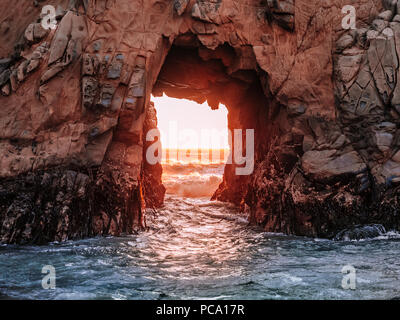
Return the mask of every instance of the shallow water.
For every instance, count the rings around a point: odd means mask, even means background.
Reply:
[[[0,298],[56,299],[371,299],[391,299],[400,296],[400,236],[392,232],[378,238],[359,241],[337,242],[264,233],[248,226],[246,216],[238,212],[234,206],[212,201],[192,193],[193,198],[187,198],[174,194],[174,173],[169,172],[165,179],[169,193],[166,198],[165,207],[155,212],[149,210],[147,219],[149,230],[134,236],[99,238],[61,243],[53,243],[46,246],[0,246]],[[44,265],[54,265],[56,272],[56,290],[43,290],[41,283],[42,277],[41,270]],[[341,271],[346,264],[356,268],[356,290],[344,290],[341,286],[343,275]],[[222,171],[222,165],[217,171],[214,165],[200,175],[191,174],[201,185],[205,174],[218,176]]]

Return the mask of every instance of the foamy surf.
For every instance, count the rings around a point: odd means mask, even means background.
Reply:
[[[178,196],[192,198],[207,197],[211,197],[222,181],[221,177],[213,175],[208,176],[193,175],[188,176],[182,176],[166,177],[163,182],[164,185],[168,194],[173,194]]]
[[[241,213],[234,205],[210,200],[210,196],[202,196],[214,192],[222,178],[223,164],[202,166],[196,165],[175,164],[164,172],[164,182],[168,190],[163,207],[156,210],[147,209],[146,218],[149,227],[147,231],[133,235],[118,237],[105,237],[51,244],[38,247],[0,246],[0,298],[55,299],[178,299],[283,299],[392,299],[400,296],[400,266],[398,262],[399,250],[397,233],[387,232],[370,241],[336,241],[289,236],[276,233],[264,233],[248,227],[247,216]],[[43,290],[38,280],[43,266],[51,262],[57,268],[57,290]],[[351,264],[358,270],[357,290],[343,290],[339,285],[343,275],[341,271],[345,264]]]
[[[167,194],[174,195],[186,198],[199,198],[206,197],[210,198],[215,192],[222,181],[224,167],[223,163],[204,164],[194,163],[185,163],[177,161],[171,164],[163,164],[163,183],[166,188]]]
[[[399,251],[398,240],[391,239],[365,242],[321,241],[306,238],[259,232],[231,217],[243,217],[234,206],[211,201],[207,198],[186,198],[167,194],[164,207],[147,213],[149,230],[133,235],[118,237],[101,237],[37,247],[0,246],[0,298],[59,299],[187,299],[195,297],[199,299],[316,299],[392,299],[400,296],[398,255]],[[43,290],[40,281],[42,266],[51,262],[57,268],[57,290]],[[357,290],[344,290],[340,287],[341,271],[345,264],[352,264],[357,270]]]

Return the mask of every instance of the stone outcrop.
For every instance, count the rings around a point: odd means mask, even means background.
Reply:
[[[371,224],[373,225],[356,226],[343,230],[336,235],[334,239],[338,241],[343,241],[358,240],[375,238],[384,235],[386,232],[385,228],[381,225]]]
[[[400,5],[395,1],[366,0],[352,1],[357,13],[357,30],[342,30],[342,1],[292,0],[245,1],[233,0],[113,0],[51,1],[20,1],[0,14],[0,240],[7,243],[24,243],[83,238],[92,235],[129,233],[146,226],[144,208],[162,206],[165,190],[161,183],[162,167],[145,162],[146,133],[157,126],[156,114],[149,97],[164,92],[171,96],[209,103],[214,110],[222,102],[229,108],[229,128],[255,128],[255,172],[249,176],[235,176],[235,165],[226,165],[223,182],[214,195],[215,199],[233,202],[250,212],[251,222],[263,226],[265,230],[310,236],[333,237],[339,231],[355,225],[377,223],[388,229],[400,229],[398,207],[400,176],[399,125],[400,103],[399,67]],[[56,29],[45,30],[41,24],[41,7],[52,4],[56,9]],[[0,0],[0,8],[9,8],[8,1]]]

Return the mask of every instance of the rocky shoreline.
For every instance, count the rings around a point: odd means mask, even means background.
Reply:
[[[354,4],[357,15],[357,30],[343,30],[340,1],[332,0],[330,5],[321,7],[319,1],[293,0],[242,3],[234,0],[199,0],[151,1],[121,0],[117,2],[99,1],[43,1],[19,3],[0,13],[0,37],[4,45],[0,50],[0,243],[41,243],[101,235],[131,233],[146,226],[144,208],[162,206],[165,192],[161,179],[162,166],[145,163],[146,132],[157,127],[157,117],[149,96],[165,93],[175,98],[186,98],[202,103],[206,101],[214,110],[222,102],[229,110],[228,125],[230,129],[255,129],[255,172],[249,176],[235,176],[235,165],[226,165],[223,183],[212,198],[233,203],[250,212],[250,221],[268,231],[316,237],[333,238],[340,231],[357,225],[381,224],[388,230],[400,230],[399,208],[400,168],[400,108],[399,95],[400,1],[361,0]],[[55,30],[42,29],[40,11],[42,5],[55,5],[57,26]],[[0,7],[9,7],[5,1],[0,1]],[[17,13],[22,19],[12,19]]]

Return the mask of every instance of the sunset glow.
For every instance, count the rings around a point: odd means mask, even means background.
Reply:
[[[218,110],[212,110],[205,102],[201,105],[189,100],[171,98],[165,95],[161,97],[152,97],[157,113],[158,125],[161,135],[161,140],[163,149],[229,149],[228,139],[227,108],[221,104]]]

